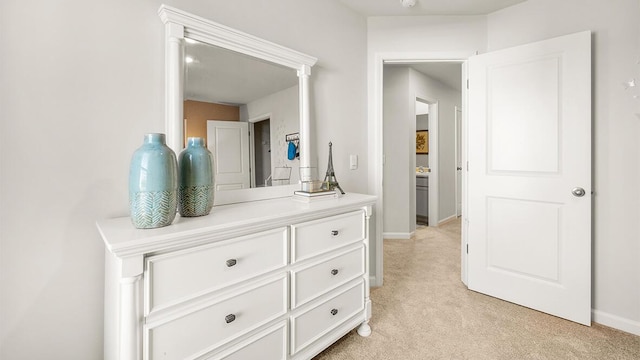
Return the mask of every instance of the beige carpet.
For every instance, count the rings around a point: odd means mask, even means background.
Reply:
[[[318,356],[315,360],[373,359],[539,359],[640,359],[640,337],[595,324],[590,328],[467,290],[460,280],[460,222],[455,221],[437,228],[419,227],[413,240],[384,240],[384,286],[372,289],[373,316],[371,321],[372,335],[363,339],[354,330]]]

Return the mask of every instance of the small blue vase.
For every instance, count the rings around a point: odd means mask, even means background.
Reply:
[[[211,152],[205,146],[204,138],[194,137],[187,138],[187,146],[180,154],[178,159],[179,169],[179,203],[178,207],[180,215],[184,217],[194,217],[208,215],[213,207],[214,192],[213,181],[213,157]]]
[[[176,215],[178,190],[177,181],[177,162],[175,153],[166,145],[165,134],[153,133],[145,135],[143,145],[134,152],[131,160],[129,178],[129,199],[132,224],[137,228],[144,229],[163,227],[171,224]]]

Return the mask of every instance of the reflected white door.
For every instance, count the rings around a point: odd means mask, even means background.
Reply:
[[[469,61],[469,87],[468,124],[469,138],[468,249],[468,285],[470,289],[580,323],[590,325],[591,297],[591,93],[590,32],[583,32],[472,57]]]
[[[235,121],[223,121],[207,120],[207,147],[212,152],[214,160],[214,182],[216,191],[220,190],[243,189],[250,187],[249,147],[248,123]]]

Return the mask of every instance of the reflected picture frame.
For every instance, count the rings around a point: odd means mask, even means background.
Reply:
[[[428,130],[417,130],[416,133],[416,154],[428,154],[429,150],[429,141]]]

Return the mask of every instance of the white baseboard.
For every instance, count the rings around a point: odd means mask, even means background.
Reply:
[[[441,220],[438,222],[438,226],[443,225],[447,223],[457,219],[457,217],[455,214]]]
[[[402,233],[388,232],[384,232],[383,235],[383,239],[410,239],[411,235],[410,233]]]
[[[624,318],[598,310],[592,309],[592,321],[597,323],[603,325],[613,328],[636,335],[640,336],[640,322]]]

